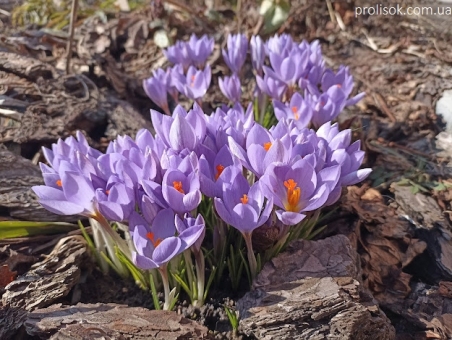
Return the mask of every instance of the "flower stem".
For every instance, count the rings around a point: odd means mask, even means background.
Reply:
[[[254,254],[252,243],[252,233],[250,232],[246,232],[242,234],[245,240],[246,245],[247,249],[247,254],[249,265],[251,276],[251,278],[253,281],[257,274],[257,263],[256,258]]]
[[[201,307],[204,303],[204,299],[205,279],[205,259],[202,250],[198,250],[200,251],[195,252],[195,262],[196,268],[197,284],[198,286],[197,291],[198,295],[197,300],[197,305]]]
[[[164,303],[163,310],[168,310],[171,302],[170,299],[170,292],[168,274],[167,267],[168,266],[164,265],[158,269],[162,278],[162,284],[163,282],[165,300]]]

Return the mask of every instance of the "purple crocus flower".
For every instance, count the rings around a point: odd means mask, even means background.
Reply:
[[[174,80],[174,84],[179,91],[187,97],[193,100],[197,100],[204,96],[208,89],[210,85],[211,79],[211,70],[209,65],[207,65],[204,70],[197,70],[195,67],[191,66],[188,69],[186,76],[179,74],[172,74],[176,76]]]
[[[331,69],[327,69],[323,75],[321,83],[321,87],[324,92],[328,92],[332,89],[338,88],[342,91],[344,95],[347,99],[353,90],[353,84],[354,86],[353,77],[349,73],[349,67],[340,66],[339,71],[335,74]],[[354,105],[364,97],[365,93],[361,93],[346,101],[345,105],[347,106]]]
[[[248,40],[244,34],[239,34],[235,35],[229,35],[227,41],[227,50],[222,50],[224,60],[229,68],[233,73],[238,74],[240,71],[245,61],[248,47]]]
[[[328,92],[324,93],[319,96],[315,96],[308,93],[305,94],[305,98],[313,103],[313,110],[312,123],[315,128],[317,128],[326,123],[333,120],[338,116],[345,106],[347,99],[342,91],[337,87],[329,88]]]
[[[265,45],[260,36],[252,36],[250,41],[251,53],[251,58],[253,67],[257,73],[258,75],[262,75],[263,67],[266,56],[265,51]]]
[[[291,152],[291,140],[288,134],[281,139],[273,137],[270,132],[260,125],[256,123],[251,129],[247,136],[246,143],[246,151],[230,137],[228,140],[231,151],[242,163],[246,168],[250,170],[259,177],[263,175],[267,167],[269,167],[272,163],[279,162],[288,163]]]
[[[225,178],[223,186],[223,198],[215,198],[214,201],[215,208],[219,216],[227,223],[237,229],[242,233],[249,234],[255,229],[264,224],[269,218],[273,205],[271,197],[264,206],[264,196],[258,181],[250,187],[248,182],[241,172],[237,171],[234,167],[230,167],[224,170],[225,174]]]
[[[317,135],[328,142],[328,152],[325,166],[340,165],[341,167],[341,177],[338,183],[342,186],[352,185],[362,181],[370,174],[372,170],[368,168],[364,169],[359,169],[363,161],[365,153],[364,151],[360,150],[360,141],[357,141],[351,144],[351,130],[347,129],[340,132],[337,123],[331,125],[331,121],[318,128]]]
[[[162,181],[162,193],[163,197],[170,207],[176,212],[180,214],[189,212],[196,208],[199,204],[201,202],[202,196],[200,189],[199,175],[194,172],[187,175],[177,169],[172,170],[167,170]]]
[[[170,113],[168,105],[167,94],[167,82],[163,82],[161,78],[155,76],[143,80],[143,86],[144,90],[149,98],[157,105],[162,108],[165,113],[169,115]]]
[[[239,77],[235,74],[233,74],[233,75],[229,77],[219,78],[219,85],[220,89],[225,96],[233,103],[239,102],[242,94],[240,81]]]
[[[189,41],[187,42],[187,46],[188,54],[192,62],[195,66],[200,68],[204,68],[206,60],[211,54],[213,50],[214,46],[214,39],[210,38],[206,35],[204,35],[200,38],[197,38],[195,34],[192,34]]]
[[[285,83],[275,78],[270,77],[269,75],[265,74],[263,78],[259,76],[256,76],[256,79],[257,85],[262,92],[266,94],[272,98],[277,100],[281,100],[282,96],[286,92],[287,86]]]
[[[274,164],[270,166],[260,180],[266,197],[271,197],[275,205],[281,208],[281,210],[276,210],[276,214],[279,220],[284,224],[289,225],[293,225],[297,224],[303,220],[305,216],[303,212],[316,210],[322,206],[327,200],[331,191],[333,190],[339,179],[340,175],[340,166],[333,167],[323,170],[326,174],[317,173],[308,161],[302,159],[291,165]]]
[[[302,97],[300,93],[295,92],[287,105],[279,101],[275,100],[273,101],[274,111],[275,115],[278,120],[286,119],[293,120],[295,125],[300,129],[304,128],[308,126],[311,120],[313,115],[312,104]]]
[[[287,56],[293,48],[294,47],[294,43],[292,37],[288,34],[283,34],[281,35],[275,35],[267,40],[266,45],[265,43],[266,51],[267,55],[270,55],[270,53],[277,53],[283,57]]]
[[[203,154],[199,160],[200,182],[201,192],[208,197],[222,197],[223,173],[226,168],[230,166],[234,166],[241,172],[241,164],[239,160],[231,154],[228,146],[224,145],[218,153],[212,163],[209,162]]]
[[[43,172],[44,181],[48,185],[34,186],[32,189],[38,197],[41,205],[48,210],[54,213],[62,215],[80,215],[97,219],[102,216],[110,220],[118,221],[122,221],[127,219],[131,212],[134,204],[134,195],[133,191],[122,183],[113,180],[105,181],[100,178],[93,175],[93,180],[82,174],[75,166],[64,160],[61,159],[58,173],[54,172],[49,173]],[[42,170],[48,170],[48,167],[43,167]],[[109,196],[111,192],[112,197]]]
[[[134,263],[140,268],[147,270],[157,268],[164,266],[173,258],[192,246],[202,235],[205,229],[205,225],[202,219],[196,220],[201,223],[194,223],[178,234],[175,223],[175,213],[170,209],[164,209],[157,214],[151,226],[147,224],[136,225],[131,227],[132,233],[132,237],[136,251],[132,254]]]
[[[181,41],[176,41],[175,45],[171,46],[166,49],[163,50],[163,52],[166,57],[170,62],[174,64],[178,64],[182,66],[184,70],[187,70],[188,68],[191,64],[191,58],[188,51],[186,43]]]
[[[167,147],[169,147],[176,151],[182,151],[183,149],[194,150],[204,137],[206,132],[206,123],[205,116],[200,107],[195,103],[192,110],[187,113],[179,104],[173,112],[173,117],[170,117],[163,115],[159,112],[151,110],[151,119],[157,135]]]
[[[293,88],[297,83],[299,79],[305,70],[308,62],[307,51],[303,51],[296,47],[294,47],[288,54],[287,56],[283,56],[278,53],[269,52],[269,57],[272,68],[270,68],[265,66],[263,67],[265,74],[272,78],[277,79],[286,84],[289,88]]]

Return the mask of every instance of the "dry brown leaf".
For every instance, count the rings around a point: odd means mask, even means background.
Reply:
[[[0,287],[3,288],[4,288],[16,278],[17,272],[12,272],[7,264],[5,264],[0,267]]]

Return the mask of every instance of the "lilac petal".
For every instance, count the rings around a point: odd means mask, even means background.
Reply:
[[[253,144],[248,147],[249,163],[251,166],[250,170],[254,172],[256,175],[261,176],[265,171],[265,164],[263,160],[264,160],[267,155],[268,150],[267,152],[263,146],[257,144]]]
[[[128,222],[130,234],[131,232],[132,236],[134,232],[136,226],[141,225],[143,226],[147,224],[148,222],[140,215],[137,212],[133,211],[129,218],[129,224]]]
[[[180,233],[179,237],[184,243],[186,248],[188,248],[192,246],[202,235],[205,229],[205,225],[203,224],[199,224],[188,228],[182,232]]]
[[[235,206],[233,210],[235,214],[233,217],[235,222],[232,226],[236,228],[242,232],[250,232],[254,230],[257,226],[258,216],[256,209],[255,211],[251,205],[245,204],[240,203]]]
[[[288,212],[281,210],[276,210],[276,214],[278,218],[283,224],[288,226],[295,225],[301,222],[306,216],[306,215],[299,213],[292,212]]]
[[[367,178],[367,177],[372,171],[372,169],[366,168],[367,169],[362,169],[352,172],[341,178],[341,185],[344,186],[352,185],[360,182]]]
[[[153,269],[159,267],[159,265],[155,262],[147,257],[137,254],[139,253],[133,252],[132,255],[132,259],[133,263],[137,265],[137,267],[142,268],[140,269],[148,270]]]
[[[216,198],[214,198],[214,203],[215,209],[222,220],[228,224],[231,225],[233,224],[234,220],[231,215],[230,213],[225,206],[222,199]]]
[[[62,176],[62,185],[64,193],[67,199],[74,203],[79,205],[83,207],[88,210],[93,210],[94,189],[91,183],[83,176],[76,173],[68,172],[63,172],[61,178]]]
[[[184,195],[182,200],[184,205],[184,210],[189,211],[193,210],[194,209],[198,206],[201,201],[202,197],[201,193],[199,190],[195,190],[197,191],[190,192]]]
[[[308,204],[303,208],[303,211],[311,211],[315,210],[319,208],[327,201],[330,191],[330,190],[327,184],[322,184],[317,190],[315,194],[308,200]]]
[[[338,186],[331,191],[327,200],[324,204],[325,208],[327,206],[329,206],[335,203],[340,199],[342,192],[342,187],[340,186]]]
[[[32,189],[36,195],[37,195],[40,200],[66,200],[66,199],[62,190],[56,188],[43,185],[39,185],[41,186],[33,186]]]
[[[186,148],[190,150],[194,149],[196,145],[196,140],[193,129],[189,123],[183,118],[179,115],[177,115],[174,120],[169,133],[169,139],[170,145],[175,151],[180,151]]]
[[[174,257],[186,249],[182,249],[182,240],[178,237],[168,237],[161,242],[155,249],[152,257],[155,262],[161,266],[162,265],[170,261]]]
[[[39,203],[47,210],[56,214],[63,215],[75,215],[82,214],[85,210],[84,208],[71,202],[66,201],[54,200],[39,200]]]
[[[268,167],[271,163],[282,162],[284,161],[285,149],[281,141],[279,140],[275,140],[272,144],[270,148],[267,152],[264,159],[263,163],[261,159],[261,164],[262,164],[266,167]]]
[[[263,211],[262,212],[257,224],[259,226],[263,225],[269,218],[273,208],[273,200],[271,197],[267,202],[265,207]]]
[[[125,218],[123,211],[122,206],[115,202],[103,201],[98,203],[100,212],[109,220],[119,222],[123,221]]]
[[[167,209],[168,205],[163,196],[162,190],[162,186],[156,182],[144,180],[143,179],[142,184],[143,189],[148,196],[156,203],[161,207]]]
[[[169,209],[164,209],[157,213],[152,225],[152,233],[153,231],[155,241],[158,239],[165,239],[174,236],[176,231],[175,222],[175,215],[172,209],[168,208]]]

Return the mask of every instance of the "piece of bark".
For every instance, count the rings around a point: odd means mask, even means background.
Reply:
[[[418,276],[425,280],[427,283],[436,284],[441,280],[452,280],[452,244],[450,240],[452,239],[452,227],[445,217],[434,198],[425,195],[421,193],[413,193],[411,186],[402,186],[392,183],[391,188],[394,192],[395,202],[398,206],[398,210],[399,214],[410,220],[415,227],[416,237],[424,241],[427,245],[427,249],[422,255],[415,259],[411,266]]]
[[[337,235],[323,240],[315,241],[298,240],[290,244],[287,250],[266,264],[254,283],[251,291],[236,303],[240,316],[240,328],[246,334],[253,335],[258,339],[323,339],[327,338],[348,339],[395,339],[394,329],[369,292],[364,289],[360,282],[360,271],[358,255],[345,235]]]
[[[394,208],[388,207],[381,194],[377,190],[364,186],[360,187],[352,186],[347,188],[347,194],[342,197],[342,207],[347,211],[357,214],[360,219],[354,223],[353,228],[346,230],[339,230],[355,242],[355,248],[360,250],[360,254],[363,282],[364,286],[371,291],[373,295],[380,305],[386,308],[400,305],[405,298],[411,293],[410,283],[411,277],[404,269],[411,264],[415,258],[424,252],[427,246],[425,242],[416,238],[415,228],[405,219],[400,218]]]
[[[26,319],[27,313],[25,310],[18,308],[14,308],[6,306],[2,308],[0,305],[0,340],[19,339],[23,339],[18,333],[18,331],[22,326]]]
[[[80,303],[75,306],[63,306],[57,304],[44,309],[40,309],[28,314],[25,324],[26,331],[29,335],[51,340],[70,339],[74,340],[91,339],[99,337],[114,339],[159,339],[166,340],[199,339],[213,339],[212,335],[208,333],[208,329],[191,320],[185,318],[174,312],[150,310],[140,307],[131,307],[115,304],[84,304]]]
[[[0,59],[2,62],[0,65],[0,70],[13,73],[30,80],[35,81],[39,78],[49,79],[54,78],[58,76],[56,69],[52,66],[50,64],[44,63],[37,59],[21,55],[16,53],[4,52],[0,51]]]
[[[404,328],[409,330],[398,335],[403,336],[405,332],[417,339],[452,339],[452,301],[450,291],[452,287],[452,282],[441,282],[439,286],[431,286],[421,282],[412,284],[412,291],[408,298],[397,306],[396,312],[404,318],[409,323]]]
[[[42,261],[35,264],[30,271],[24,275],[19,277],[5,287],[5,292],[2,297],[2,305],[13,308],[20,308],[27,311],[48,306],[68,294],[74,285],[78,283],[83,265],[87,258],[86,243],[82,236],[71,236],[62,239],[58,242],[53,251]]]
[[[54,214],[44,209],[38,202],[35,194],[30,188],[35,185],[44,185],[42,174],[38,166],[34,165],[31,161],[13,153],[0,145],[0,207],[7,209],[11,217],[32,221],[68,221],[72,222],[78,219],[76,216],[62,216]]]

